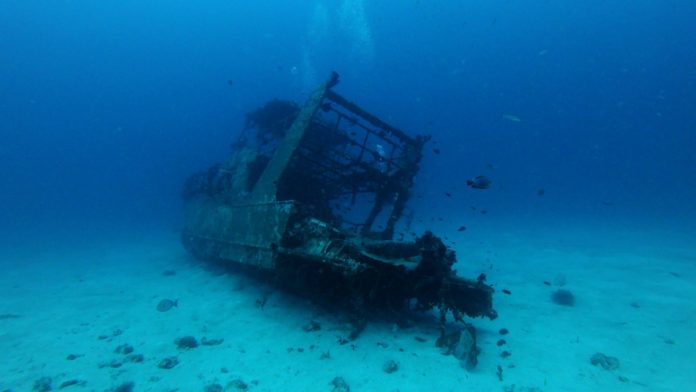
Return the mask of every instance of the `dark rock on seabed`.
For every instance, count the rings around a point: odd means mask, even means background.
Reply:
[[[179,361],[177,357],[171,356],[172,357],[167,357],[161,360],[158,364],[158,368],[165,369],[171,369],[178,365]]]
[[[184,337],[177,338],[174,342],[179,349],[192,349],[198,347],[198,342],[196,338],[192,336],[182,336]]]
[[[618,369],[620,365],[619,360],[615,357],[609,356],[598,352],[591,357],[590,361],[592,365],[601,367],[606,370],[614,370]]]

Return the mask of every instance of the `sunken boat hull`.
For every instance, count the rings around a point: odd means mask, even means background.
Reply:
[[[427,137],[410,137],[331,90],[337,81],[333,79],[318,87],[303,107],[278,99],[248,115],[246,127],[227,161],[192,176],[185,185],[186,217],[182,238],[183,245],[196,257],[273,276],[278,285],[321,301],[344,305],[351,310],[363,313],[375,310],[397,313],[409,306],[424,311],[438,307],[443,322],[448,311],[460,322],[464,316],[495,318],[492,302],[493,289],[483,281],[458,277],[452,268],[456,261],[455,253],[429,231],[412,241],[394,240],[394,235],[407,203]]]

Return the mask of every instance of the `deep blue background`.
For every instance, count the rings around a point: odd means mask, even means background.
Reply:
[[[535,222],[630,222],[694,230],[696,217],[696,3],[690,1],[598,1],[567,2],[489,1],[218,1],[198,2],[167,1],[2,1],[0,7],[0,230],[20,232],[37,228],[176,225],[181,215],[180,186],[187,175],[225,157],[245,114],[272,97],[303,99],[313,83],[335,70],[343,76],[338,91],[408,132],[433,134],[435,144],[429,145],[416,191],[430,201],[418,209],[429,219],[446,215],[451,224],[475,219],[531,225]],[[467,190],[463,181],[480,173],[492,177],[495,187],[486,191]],[[472,215],[469,205],[490,210],[486,216]],[[514,115],[522,121],[511,121],[503,115]]]

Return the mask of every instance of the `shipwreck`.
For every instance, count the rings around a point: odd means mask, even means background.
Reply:
[[[454,252],[430,231],[406,240],[398,232],[409,223],[404,216],[427,137],[410,135],[386,123],[334,91],[339,75],[335,74],[313,92],[304,105],[276,99],[247,115],[245,127],[226,161],[195,174],[186,181],[183,192],[186,208],[186,215],[182,238],[185,248],[198,258],[270,276],[281,287],[345,310],[361,321],[373,314],[400,316],[406,310],[428,311],[437,308],[444,327],[448,314],[462,323],[465,316],[496,318],[492,303],[493,288],[485,282],[485,277],[470,279],[457,276],[453,266],[457,260]]]

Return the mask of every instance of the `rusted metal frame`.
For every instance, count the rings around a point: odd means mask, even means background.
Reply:
[[[355,228],[357,229],[364,225],[364,223],[360,223],[352,221],[349,220],[344,217],[341,218],[341,223]]]
[[[365,187],[361,189],[359,188],[357,191],[358,194],[364,193],[367,194],[375,194],[376,192],[376,190],[371,188],[367,188]],[[351,195],[354,193],[350,192],[345,192],[343,193],[339,193],[338,196],[342,196]]]
[[[313,164],[317,166],[319,166],[325,169],[333,172],[341,176],[345,175],[333,167],[327,165],[325,162],[317,160],[310,158],[310,155],[302,154],[298,156],[300,157],[300,158],[308,161]],[[335,162],[338,164],[335,166],[341,166],[339,167],[345,166],[338,163],[334,160],[326,159],[331,162]]]
[[[225,204],[225,208],[243,208],[260,206],[273,205],[283,205],[288,204],[293,206],[297,203],[291,200],[282,200],[278,201],[273,201],[259,202],[240,204]]]
[[[362,228],[361,234],[368,234],[371,230],[375,220],[384,208],[385,204],[384,192],[377,192],[375,202]]]
[[[361,116],[374,125],[392,133],[402,139],[413,145],[417,144],[417,141],[405,133],[391,126],[370,113],[364,110],[357,105],[349,101],[331,90],[327,90],[325,98],[327,98],[336,103]]]
[[[347,138],[347,143],[360,149],[360,153],[357,158],[354,157],[345,152],[333,151],[334,154],[354,163],[364,162],[363,158],[365,150],[366,151],[373,155],[379,156],[379,154],[375,151],[366,146],[367,136],[362,144],[350,138]],[[390,143],[392,146],[392,151],[389,157],[381,157],[387,165],[388,170],[393,166],[399,169],[405,169],[405,167],[397,162],[393,157],[398,149],[405,152],[405,148],[395,143]],[[310,149],[307,145],[316,145],[314,144],[306,143],[305,148]],[[315,151],[319,152],[316,148]]]
[[[348,143],[356,146],[360,149],[360,153],[358,155],[357,159],[352,157],[351,157],[350,161],[361,161],[363,156],[366,149],[366,144],[369,137],[369,132],[366,132],[362,145],[358,143],[349,137],[348,138]],[[339,128],[341,120],[348,117],[344,114],[334,109],[330,110],[337,114],[337,119],[335,123],[333,131],[337,133],[342,132],[346,132]],[[345,156],[350,156],[346,152]]]
[[[301,258],[311,262],[317,263],[319,265],[324,265],[328,264],[336,268],[340,269],[342,273],[348,273],[356,271],[362,267],[359,263],[352,259],[348,258],[343,258],[327,257],[323,255],[319,255],[297,250],[278,247],[277,253],[282,256],[288,257]]]
[[[334,168],[328,167],[322,162],[316,161],[309,157],[303,156],[302,159],[305,159],[315,164],[324,168],[324,169],[333,173],[338,177],[332,178],[327,176],[320,173],[318,178],[328,185],[330,185],[340,189],[345,188],[345,186],[339,186],[342,184],[347,185],[354,186],[355,181],[349,181],[351,174],[355,174],[353,171],[347,172],[342,172]]]
[[[193,238],[225,244],[229,245],[242,247],[247,248],[254,248],[266,250],[269,250],[268,246],[263,246],[256,244],[245,243],[232,241],[227,240],[215,237],[211,237],[198,234],[192,234],[187,232],[183,235]]]
[[[356,161],[352,156],[334,151],[333,154],[321,154],[324,156],[324,160],[334,163],[338,166],[354,172],[356,171],[350,168],[357,166],[367,170],[365,171],[371,171],[376,170],[371,165],[362,160]],[[306,154],[301,154],[302,158],[321,166],[322,163],[312,158],[309,158],[310,155]],[[404,169],[406,168],[399,164],[393,159],[385,159],[384,162],[390,162],[394,166],[400,169]],[[331,157],[331,155],[336,155],[351,162],[349,163],[343,163]],[[301,148],[311,152],[313,150],[306,145]],[[381,177],[386,179],[387,175],[379,171]]]
[[[382,233],[382,239],[390,239],[393,237],[395,226],[398,221],[403,213],[406,203],[409,198],[409,189],[404,189],[398,193],[397,200],[395,201],[393,206],[389,217],[387,221],[385,229]]]
[[[362,123],[359,119],[353,119],[353,117],[348,115],[337,109],[332,108],[331,111],[337,114],[340,118],[344,118],[351,122],[353,125],[358,127],[364,130],[367,134],[372,135],[384,142],[389,144],[393,147],[396,146],[399,148],[404,148],[400,146],[401,141],[402,142],[406,143],[407,141],[401,139],[396,135],[390,135],[395,141],[382,135],[385,131],[384,129],[380,129],[376,130],[368,127]],[[339,128],[338,131],[345,132]],[[349,137],[348,139],[353,140]]]
[[[279,144],[267,166],[251,192],[251,197],[256,200],[275,200],[277,192],[277,182],[284,174],[290,162],[313,120],[328,90],[327,83],[322,83],[312,94],[298,114],[292,124],[288,129],[285,136]]]
[[[349,185],[352,192],[337,193],[338,196],[355,193],[352,191],[356,189],[360,193],[376,193],[378,187],[381,182],[375,181],[363,181],[369,184],[373,184],[373,187],[364,187],[362,191],[360,187],[355,186],[360,184],[349,176],[355,172],[345,173],[341,173],[331,169],[327,168],[328,171],[331,171],[337,175],[337,178],[332,178],[320,173],[316,176],[323,183],[337,189],[346,189]]]
[[[349,181],[346,179],[356,172],[350,171],[346,173],[340,171],[332,167],[328,166],[323,162],[311,158],[307,155],[300,155],[301,159],[304,159],[314,164],[323,168],[328,171],[332,172],[338,176],[338,178],[331,178],[326,176],[319,173],[319,180],[328,185],[339,189],[346,188],[339,185],[343,184],[346,185],[350,185],[354,188],[355,181]]]
[[[332,154],[330,155],[335,155],[344,158],[347,162],[345,163],[339,162],[334,159],[331,160],[337,163],[342,166],[347,166],[354,162],[355,160],[353,157],[347,154],[332,150]],[[306,143],[301,147],[307,150],[313,151],[314,153],[324,155],[327,159],[331,159],[329,154],[324,154],[324,152],[317,148],[312,148],[318,145],[315,143]]]

